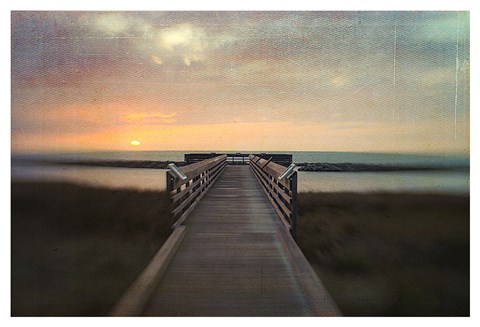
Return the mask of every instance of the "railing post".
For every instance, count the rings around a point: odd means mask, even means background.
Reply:
[[[168,210],[168,214],[169,226],[173,226],[174,220],[173,222],[172,207],[171,193],[173,190],[173,185],[174,179],[171,175],[167,169],[166,174],[166,186],[167,198]]]
[[[181,224],[192,211],[206,192],[210,188],[212,184],[221,175],[226,163],[226,155],[223,155],[207,159],[202,163],[196,162],[190,165],[183,166],[181,171],[173,165],[166,175],[168,197],[170,201],[170,218],[173,228]],[[171,175],[172,171],[175,174]]]
[[[290,188],[292,193],[291,196],[291,234],[294,239],[297,240],[297,189],[298,173],[295,171],[293,175],[290,178]]]

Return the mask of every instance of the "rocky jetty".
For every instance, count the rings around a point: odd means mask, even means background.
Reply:
[[[187,164],[182,161],[172,162],[174,161],[155,161],[133,160],[95,160],[93,161],[43,161],[40,163],[47,164],[74,165],[83,166],[91,166],[110,167],[133,168],[139,168],[162,169],[168,169],[167,164],[174,163],[178,166],[183,166]]]
[[[376,172],[399,171],[417,171],[462,170],[468,169],[468,167],[428,166],[375,165],[373,164],[347,163],[296,163],[300,171],[321,172]],[[161,161],[139,160],[59,160],[55,161],[47,160],[33,160],[37,164],[54,164],[67,165],[90,166],[111,167],[134,168],[167,169],[168,164],[173,163],[180,167],[188,164],[183,161]]]

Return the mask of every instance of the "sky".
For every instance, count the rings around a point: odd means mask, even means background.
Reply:
[[[12,77],[11,112],[12,152],[119,150],[198,150],[319,151],[469,153],[469,14],[465,12],[347,12],[306,11],[284,12],[58,12],[12,12],[11,37]]]

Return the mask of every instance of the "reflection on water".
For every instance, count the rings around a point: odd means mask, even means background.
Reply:
[[[116,188],[128,188],[146,190],[164,190],[166,187],[165,169],[141,169],[123,168],[101,167],[79,166],[56,165],[42,166],[25,165],[17,166],[12,165],[12,181],[20,180],[49,181],[66,181],[89,185]]]
[[[298,187],[300,192],[314,191],[333,192],[343,192],[347,191],[356,192],[375,192],[379,191],[394,192],[424,192],[469,194],[469,171],[402,171],[400,172],[300,172],[299,177],[299,185]]]
[[[409,172],[403,171],[400,172],[300,172],[298,188],[300,192],[314,191],[329,192],[371,192],[375,191],[398,192],[428,192],[469,194],[469,171],[421,171]],[[164,190],[166,186],[165,175],[166,169],[142,169],[60,165],[37,166],[31,165],[12,165],[12,180],[22,180],[67,181],[90,185],[117,188],[125,188],[159,190]]]

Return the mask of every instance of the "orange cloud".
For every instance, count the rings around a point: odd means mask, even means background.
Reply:
[[[138,124],[159,123],[171,124],[176,122],[177,120],[175,117],[177,113],[173,112],[168,114],[156,113],[152,113],[136,112],[134,113],[129,113],[124,116],[124,120],[128,122],[134,122]]]

